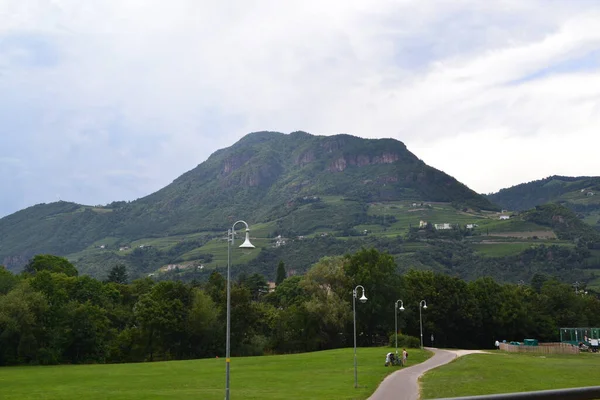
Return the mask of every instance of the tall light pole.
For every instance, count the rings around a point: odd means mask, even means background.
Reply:
[[[358,387],[357,372],[357,362],[356,351],[357,347],[356,332],[356,307],[355,309],[358,288],[362,288],[362,296],[358,299],[363,303],[367,302],[367,298],[365,295],[365,288],[361,285],[357,285],[353,291],[353,305],[354,327],[354,378],[355,382],[354,387],[356,388]]]
[[[425,300],[421,300],[419,304],[420,320],[420,332],[421,350],[423,347],[423,336],[422,317],[422,308],[427,309],[426,301]]]
[[[256,248],[251,243],[249,239],[249,226],[245,221],[239,220],[234,223],[231,229],[228,230],[228,250],[227,277],[226,310],[226,379],[225,400],[230,400],[230,322],[231,318],[230,281],[231,250],[234,243],[235,231],[235,224],[242,223],[245,225],[246,229],[245,241],[238,247],[242,248],[251,249]]]
[[[395,353],[396,357],[398,357],[398,341],[397,339],[398,331],[397,314],[398,310],[403,311],[405,310],[403,306],[403,301],[398,299],[395,303],[395,348],[396,346]],[[400,308],[398,308],[398,303],[400,303]]]

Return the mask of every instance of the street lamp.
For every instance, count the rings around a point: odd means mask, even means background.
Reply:
[[[396,357],[398,357],[398,342],[397,338],[398,332],[397,313],[398,310],[403,311],[406,309],[403,306],[403,301],[398,299],[395,303],[395,348],[396,346],[395,353]],[[400,303],[400,308],[398,308],[398,303]]]
[[[421,350],[423,347],[423,337],[422,318],[422,308],[427,309],[426,301],[425,300],[421,300],[419,304],[420,320],[420,332]]]
[[[235,225],[242,222],[246,227],[245,241],[239,246],[240,248],[251,249],[256,248],[251,243],[249,239],[249,229],[248,225],[245,221],[239,220],[234,223],[231,229],[228,230],[228,249],[227,280],[226,309],[227,307],[226,316],[226,379],[225,400],[230,400],[230,329],[231,311],[230,288],[230,276],[231,254],[231,248],[234,243],[235,231]]]
[[[357,285],[353,291],[353,306],[354,328],[354,377],[355,383],[354,387],[356,388],[358,387],[357,374],[357,365],[356,350],[357,346],[356,341],[356,309],[355,307],[358,287],[362,289],[362,296],[358,299],[363,303],[367,302],[367,298],[365,295],[365,288],[361,285]]]

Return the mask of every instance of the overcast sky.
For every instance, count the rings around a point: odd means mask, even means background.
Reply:
[[[298,130],[323,135],[346,133],[367,138],[393,138],[403,141],[419,158],[482,193],[553,175],[600,175],[600,1],[513,0],[509,1],[289,0],[0,0],[0,217],[38,203],[65,200],[88,204],[105,204],[115,200],[133,200],[156,191],[205,160],[215,150],[229,146],[251,131],[271,130],[287,133]]]

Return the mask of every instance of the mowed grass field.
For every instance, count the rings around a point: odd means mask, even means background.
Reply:
[[[107,399],[115,400],[146,399],[223,399],[225,384],[225,358],[214,359],[128,364],[94,365],[76,365],[0,368],[0,399],[5,400],[63,400],[78,399],[92,400]],[[384,367],[385,354],[391,350],[387,347],[374,348],[361,348],[357,350],[359,389],[354,388],[353,348],[299,354],[256,357],[232,358],[231,369],[231,398],[236,400],[247,399],[321,399],[325,400],[338,399],[365,399],[371,395],[385,376],[400,367]],[[409,366],[421,362],[430,357],[431,353],[417,349],[409,349]]]
[[[596,371],[600,371],[600,353],[583,353],[576,355],[548,355],[507,353],[494,351],[493,354],[474,354],[461,357],[446,365],[428,372],[421,378],[422,398],[426,399],[528,391],[558,389],[600,385]]]

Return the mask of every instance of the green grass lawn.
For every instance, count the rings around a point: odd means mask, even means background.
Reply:
[[[457,359],[449,364],[428,372],[421,378],[422,398],[427,399],[516,392],[592,386],[600,385],[596,371],[600,370],[600,355],[592,353],[582,353],[578,355],[541,355],[508,353],[501,352],[492,354],[476,354],[464,356]]]
[[[0,369],[0,399],[7,400],[55,400],[83,399],[88,400],[109,399],[114,400],[137,399],[220,399],[224,398],[225,376],[225,361],[221,358],[215,359],[129,364],[62,366],[32,367],[9,367]],[[361,348],[357,350],[359,389],[354,388],[353,348],[291,355],[233,358],[231,365],[231,399],[324,399],[366,399],[376,388],[386,375],[399,367],[384,367],[385,355],[391,348]],[[431,353],[417,349],[409,349],[409,365],[424,361]]]

